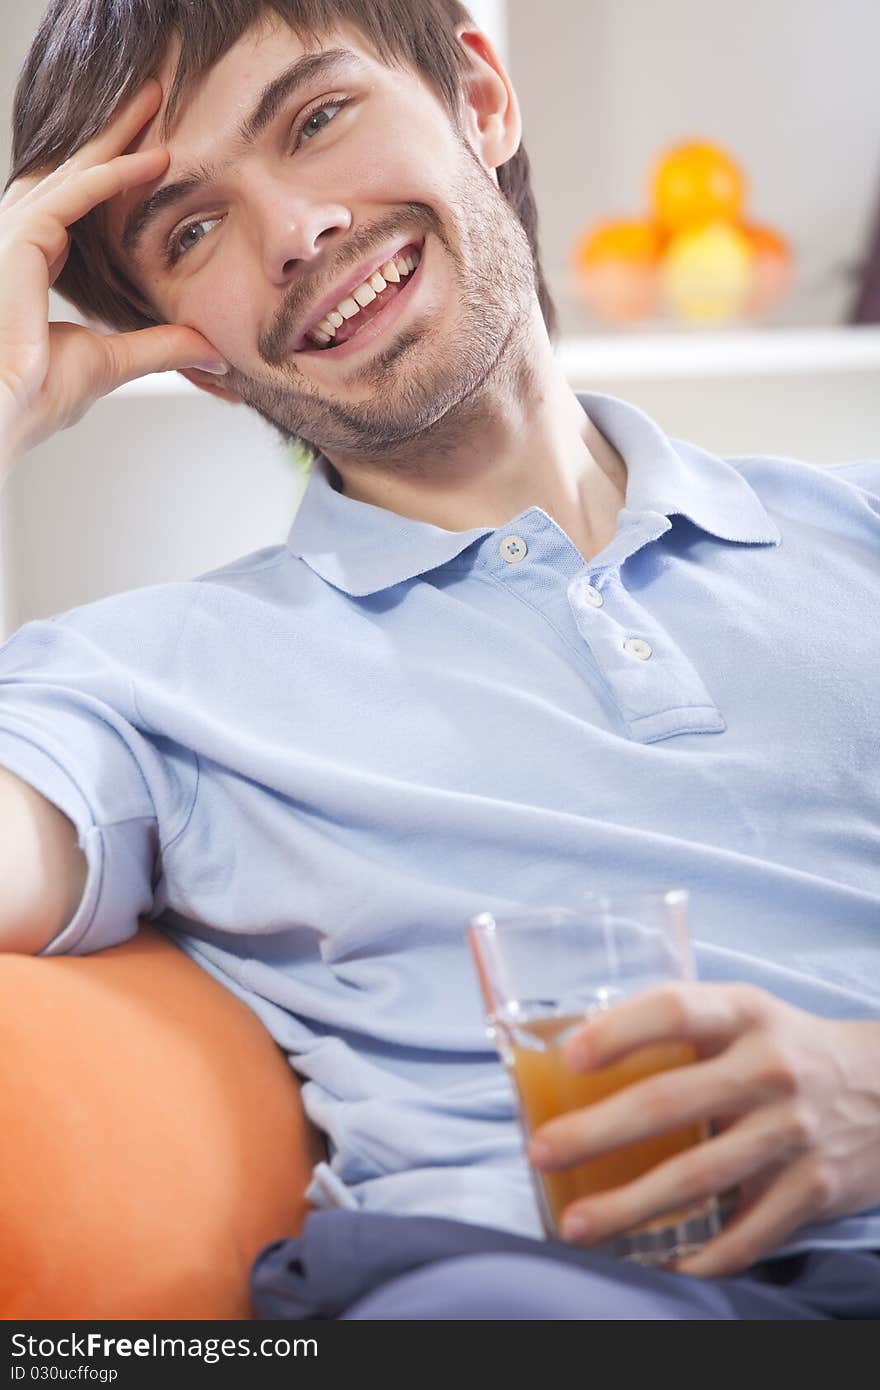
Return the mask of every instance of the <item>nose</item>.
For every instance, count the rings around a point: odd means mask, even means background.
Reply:
[[[281,289],[319,255],[325,255],[329,246],[348,232],[352,224],[352,213],[346,206],[330,197],[291,188],[289,179],[268,179],[255,193],[252,206],[255,228],[267,280]]]

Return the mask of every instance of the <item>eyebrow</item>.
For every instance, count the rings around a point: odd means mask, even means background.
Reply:
[[[264,87],[251,114],[241,123],[234,140],[232,157],[223,165],[202,165],[183,174],[179,179],[156,190],[132,209],[125,222],[121,238],[121,247],[124,254],[134,260],[150,227],[167,210],[195,192],[208,190],[227,166],[252,146],[271,123],[287,99],[303,87],[341,72],[366,67],[359,55],[348,49],[336,48],[302,56],[286,68]]]

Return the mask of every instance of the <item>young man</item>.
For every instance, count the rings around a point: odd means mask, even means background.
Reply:
[[[342,1221],[389,1219],[380,1258],[344,1317],[812,1317],[880,1314],[880,775],[876,754],[880,513],[880,462],[827,470],[776,458],[724,460],[677,440],[624,401],[570,390],[552,353],[553,314],[540,271],[516,95],[496,53],[454,0],[228,6],[224,28],[206,7],[144,4],[142,25],[114,33],[109,0],[93,0],[89,50],[82,47],[83,9],[55,0],[37,37],[16,100],[16,176],[0,208],[0,410],[11,461],[125,379],[175,367],[205,391],[248,405],[318,455],[289,539],[192,581],[132,591],[20,629],[0,652],[0,759],[13,793],[38,793],[54,855],[54,897],[37,879],[6,911],[8,948],[87,953],[130,937],[145,914],[259,1014],[304,1079],[303,1102],[330,1145],[308,1194]],[[542,1243],[507,1079],[487,1038],[463,927],[475,913],[663,884],[688,886],[700,983],[621,1004],[571,1040],[571,1064],[590,1065],[654,1040],[692,1039],[702,1060],[544,1128],[549,1166],[566,1167],[606,1148],[704,1119],[715,1135],[642,1179],[568,1209],[564,1243]],[[588,1253],[591,1246],[698,1198],[734,1189],[741,1198],[725,1230],[675,1272],[641,1272]],[[46,280],[120,332],[110,338],[45,323]],[[128,92],[119,110],[85,114],[57,77],[79,55],[79,91]],[[375,1292],[394,1264],[413,1272]],[[159,78],[137,91],[132,72]]]

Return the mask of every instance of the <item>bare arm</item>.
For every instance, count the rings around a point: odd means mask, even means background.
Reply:
[[[0,952],[38,954],[72,919],[82,898],[87,878],[87,860],[78,845],[76,828],[69,818],[32,786],[4,767],[0,769]]]

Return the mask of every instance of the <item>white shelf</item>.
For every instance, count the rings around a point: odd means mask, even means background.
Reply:
[[[781,329],[609,334],[592,334],[566,338],[559,344],[557,355],[569,380],[627,379],[650,380],[828,372],[853,372],[880,371],[880,326],[861,325],[810,329]]]
[[[880,326],[859,325],[813,329],[620,333],[597,333],[563,338],[557,346],[557,356],[569,381],[595,383],[604,380],[680,380],[690,378],[731,378],[750,375],[837,373],[880,371]],[[194,395],[197,389],[175,371],[142,378],[118,388],[114,396],[151,396]]]

